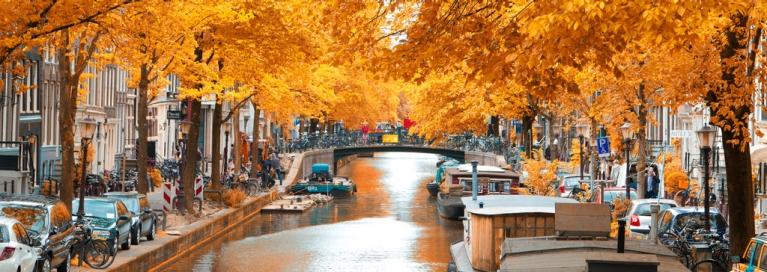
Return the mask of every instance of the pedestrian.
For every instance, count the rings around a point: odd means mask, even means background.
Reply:
[[[659,188],[659,183],[660,183],[659,179],[655,174],[652,168],[648,169],[648,176],[646,180],[646,189],[645,198],[656,198],[658,194]]]
[[[363,145],[365,145],[367,144],[368,136],[368,127],[366,121],[361,128],[362,133],[362,137]]]
[[[283,181],[283,179],[281,173],[281,167],[280,160],[276,153],[272,153],[271,156],[271,161],[272,169],[275,170],[276,173],[279,180],[279,184],[282,185]]]

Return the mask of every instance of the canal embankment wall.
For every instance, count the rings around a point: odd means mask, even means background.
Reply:
[[[470,151],[465,151],[465,163],[469,163],[473,160],[477,160],[479,165],[483,165],[496,166],[503,164],[505,165],[505,161],[504,163],[501,155],[501,160],[499,160],[497,155],[490,153]]]
[[[109,267],[108,271],[140,272],[161,270],[205,244],[218,237],[223,236],[226,232],[260,212],[262,208],[278,198],[280,192],[284,191],[286,187],[302,178],[304,173],[311,173],[311,164],[333,162],[333,150],[318,150],[300,154],[296,154],[284,182],[285,186],[281,186],[267,194],[253,198],[249,198],[238,208],[224,209],[213,215],[213,218],[201,220],[179,229],[180,235],[164,235],[150,242],[145,242],[129,251],[120,251],[114,263]],[[345,158],[336,163],[339,168],[353,161],[358,156],[354,155]]]

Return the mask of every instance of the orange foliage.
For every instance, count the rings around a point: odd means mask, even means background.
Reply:
[[[152,179],[152,184],[156,187],[161,187],[162,185],[163,180],[160,172],[159,169],[153,169],[149,171],[150,178]]]
[[[243,191],[239,190],[228,189],[223,191],[223,200],[226,205],[230,207],[234,207],[236,208],[241,206],[244,201],[246,197],[245,193]]]

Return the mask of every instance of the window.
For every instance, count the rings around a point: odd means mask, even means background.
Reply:
[[[127,216],[128,215],[128,211],[127,209],[122,202],[118,202],[117,205],[118,213],[120,216],[125,215]]]
[[[147,198],[143,197],[144,198],[139,198],[140,203],[141,211],[142,212],[147,209],[151,209],[151,207],[149,203]]]
[[[639,216],[651,216],[651,205],[653,204],[648,203],[644,204],[640,204],[633,213]],[[675,204],[671,204],[665,203],[667,204],[660,204],[660,208],[659,212],[661,212],[667,209],[672,207],[676,207],[676,205]]]
[[[6,243],[10,242],[9,231],[7,227],[3,225],[4,226],[0,226],[0,243]]]
[[[767,269],[767,250],[763,249],[762,248],[761,254],[760,267],[759,265],[760,270],[762,270]]]
[[[18,242],[24,244],[29,245],[29,239],[26,231],[22,225],[18,223],[15,223],[13,227],[16,238]]]
[[[54,213],[55,218],[56,216],[59,223],[58,226],[60,231],[70,228],[71,224],[71,216],[65,206],[61,203],[55,205],[53,209]]]
[[[673,218],[673,216],[671,213],[667,212],[664,211],[661,215],[660,217],[661,219],[659,222],[659,228],[658,226],[659,233],[661,233],[666,232],[668,227],[670,223]]]

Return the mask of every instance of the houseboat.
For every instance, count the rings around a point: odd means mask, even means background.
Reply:
[[[438,194],[438,208],[440,216],[455,220],[464,215],[464,205],[460,197],[472,195],[472,170],[470,164],[466,164],[456,167],[446,167],[444,173],[444,182],[440,182],[440,191]],[[478,195],[516,195],[519,193],[514,189],[519,187],[519,175],[512,171],[499,167],[481,165],[477,167],[477,177]]]
[[[355,183],[347,176],[333,176],[330,172],[329,164],[314,164],[312,167],[312,172],[311,174],[290,187],[290,192],[297,194],[324,194],[332,196],[335,198],[346,198],[352,196],[357,190]]]
[[[465,207],[465,214],[463,240],[453,243],[450,247],[451,255],[457,271],[497,271],[500,265],[501,247],[506,238],[529,237],[555,235],[555,203],[569,203],[578,204],[579,202],[573,199],[554,197],[519,195],[506,196],[496,195],[486,195],[478,196],[476,200],[471,197],[464,197],[460,198]]]
[[[449,167],[458,167],[459,163],[451,158],[447,160],[441,160],[438,164],[438,168],[436,173],[435,180],[426,184],[426,188],[431,196],[437,196],[440,190],[440,184],[444,181],[445,177],[445,169]]]

